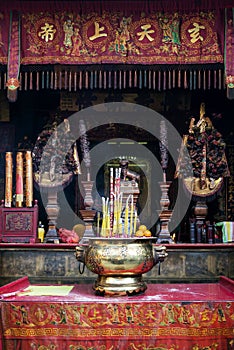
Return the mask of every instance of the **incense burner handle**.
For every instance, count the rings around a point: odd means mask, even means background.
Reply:
[[[168,255],[168,253],[166,251],[166,247],[161,245],[154,245],[153,243],[153,249],[154,265],[155,265],[164,261],[164,260]]]
[[[75,256],[79,263],[78,267],[79,269],[79,273],[82,274],[84,273],[85,265],[85,252],[87,247],[83,246],[76,246]]]

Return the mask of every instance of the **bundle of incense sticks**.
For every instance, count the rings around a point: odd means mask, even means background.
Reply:
[[[114,215],[114,170],[111,166],[110,171],[110,224],[111,234],[113,229]]]
[[[110,167],[110,196],[107,198],[102,197],[102,223],[100,229],[100,213],[98,213],[97,220],[97,234],[103,237],[130,237],[134,235],[136,231],[137,213],[135,209],[133,195],[129,195],[127,199],[125,204],[125,208],[123,210],[123,194],[120,190],[120,182],[121,168],[115,169],[115,177],[114,174],[114,169]],[[124,223],[123,220],[122,214],[124,217]]]
[[[137,217],[137,213],[134,207],[133,195],[129,195],[126,201],[124,212],[124,224],[122,217],[122,204],[123,195],[121,192],[117,195],[113,192],[113,201],[114,205],[113,214],[113,227],[111,227],[110,212],[111,204],[108,197],[106,200],[103,196],[102,199],[102,222],[100,236],[103,237],[131,237],[135,235],[136,229]],[[100,225],[100,216],[98,216],[97,221],[97,232],[99,235]]]
[[[120,192],[120,182],[121,168],[117,168],[116,170],[115,168],[115,176],[114,187],[114,191],[117,196]]]
[[[129,229],[130,233],[129,231],[130,236],[132,236],[133,228],[133,220],[134,208],[133,199],[133,195],[130,195],[131,202],[130,211],[130,227]]]
[[[123,198],[122,193],[118,193],[114,195],[114,214],[113,231],[113,235],[116,236],[122,235],[122,198]]]
[[[125,211],[124,220],[124,233],[127,237],[130,236],[130,237],[134,235],[135,235],[136,231],[137,216],[137,212],[135,209],[133,198],[133,195],[129,195],[126,201]]]
[[[122,215],[121,217],[122,211],[122,200],[123,196],[121,192],[120,194],[120,184],[121,168],[116,168],[115,171],[115,175],[113,193],[113,206],[114,210],[113,215],[113,234],[114,236],[118,235],[117,236],[122,234]]]
[[[106,198],[102,197],[102,225],[100,235],[103,237],[109,237],[110,235],[110,220],[109,203],[109,198],[105,199]]]

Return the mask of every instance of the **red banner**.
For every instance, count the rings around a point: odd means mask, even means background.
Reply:
[[[7,80],[6,85],[8,88],[8,97],[11,102],[15,102],[17,95],[17,88],[19,87],[20,83],[18,79],[19,78],[20,62],[20,24],[19,13],[16,11],[12,11],[10,17],[10,29],[9,36],[8,59],[8,76]]]
[[[199,64],[223,62],[223,55],[218,41],[215,10],[206,12],[175,13],[166,13],[130,14],[126,16],[121,15],[117,12],[105,12],[101,15],[94,13],[79,14],[75,12],[58,12],[54,13],[48,12],[26,13],[22,14],[22,53],[21,64],[98,64],[103,63],[152,64]]]
[[[7,64],[8,46],[9,27],[9,22],[10,24],[8,13],[2,12],[0,12],[0,64]]]
[[[232,9],[226,9],[226,23],[225,42],[226,50],[225,55],[226,75],[226,81],[228,88],[234,88],[234,28],[233,24],[234,8]]]

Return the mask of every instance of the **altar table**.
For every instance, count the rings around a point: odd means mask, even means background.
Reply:
[[[0,288],[0,301],[1,321],[0,325],[1,339],[0,349],[7,350],[137,350],[227,350],[234,349],[234,281],[222,276],[218,283],[168,284],[149,284],[145,293],[140,295],[128,297],[109,297],[95,296],[91,285],[87,284],[63,285],[52,286],[48,285],[32,285],[26,276]]]

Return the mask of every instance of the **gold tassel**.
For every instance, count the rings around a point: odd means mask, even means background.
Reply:
[[[100,69],[99,74],[99,89],[102,89],[102,72]]]
[[[61,91],[62,87],[62,73],[60,70],[59,75],[59,88]]]
[[[126,70],[124,70],[123,75],[123,87],[125,90],[126,86]]]
[[[132,72],[130,69],[129,74],[129,86],[131,89],[132,85]]]
[[[95,69],[94,74],[94,87],[96,90],[97,86],[97,72]]]
[[[122,89],[122,73],[120,69],[119,74],[119,89]]]
[[[74,75],[74,91],[77,91],[77,72],[75,72]]]
[[[85,74],[85,88],[88,89],[88,71],[86,71]]]
[[[193,85],[194,91],[196,89],[197,85],[196,86],[197,82],[197,73],[195,69],[194,71],[194,76]]]
[[[27,91],[27,79],[28,75],[26,71],[25,73],[25,77],[24,86],[24,90]]]
[[[178,73],[178,88],[182,87],[181,86],[181,70],[179,70]]]
[[[114,89],[117,89],[117,73],[118,72],[114,71]]]
[[[201,72],[199,69],[198,74],[198,87],[200,90],[201,86]]]
[[[65,90],[67,90],[68,78],[68,73],[65,69],[65,73],[64,80],[65,78],[64,85]]]
[[[36,75],[36,90],[39,91],[39,72],[37,72]]]
[[[108,88],[111,88],[111,71],[109,71],[108,76]]]
[[[82,87],[82,71],[80,71],[79,74],[79,88],[81,91]]]
[[[206,90],[206,72],[204,69],[203,74],[203,89]]]
[[[161,72],[159,69],[158,74],[158,90],[161,91]]]
[[[69,75],[69,92],[71,92],[72,80],[72,74],[70,70]]]
[[[22,89],[22,73],[20,73],[19,76],[20,85],[19,88],[20,92]]]
[[[156,73],[154,70],[153,75],[153,88],[155,91],[156,87]]]
[[[106,71],[104,71],[104,75],[103,80],[104,78],[103,87],[105,90],[107,86],[107,78]]]
[[[151,88],[151,82],[152,84],[151,79],[151,73],[152,73],[150,69],[148,72],[148,86],[150,90]]]
[[[208,87],[209,91],[211,87],[211,72],[212,71],[208,70]]]
[[[218,88],[217,87],[217,72],[218,71],[214,70],[214,89]]]
[[[45,73],[46,72],[42,71],[41,84],[42,89],[46,88],[45,87]]]
[[[57,72],[54,72],[54,89],[56,90],[58,86],[57,81]]]
[[[32,90],[33,88],[33,83],[32,72],[30,72],[30,85],[29,89]]]
[[[186,89],[188,87],[187,82],[187,72],[185,69],[184,74],[184,88]]]
[[[172,87],[175,88],[175,70],[173,70],[172,73]]]
[[[137,87],[137,72],[135,69],[134,74],[134,87]]]
[[[47,71],[46,74],[46,87],[48,90],[49,86],[49,71]]]
[[[54,85],[54,74],[52,71],[50,75],[51,76],[50,81],[50,88],[53,89]]]
[[[168,76],[168,89],[171,89],[171,72],[169,69]]]
[[[166,71],[164,71],[163,74],[163,89],[166,90],[167,83],[166,78]]]

